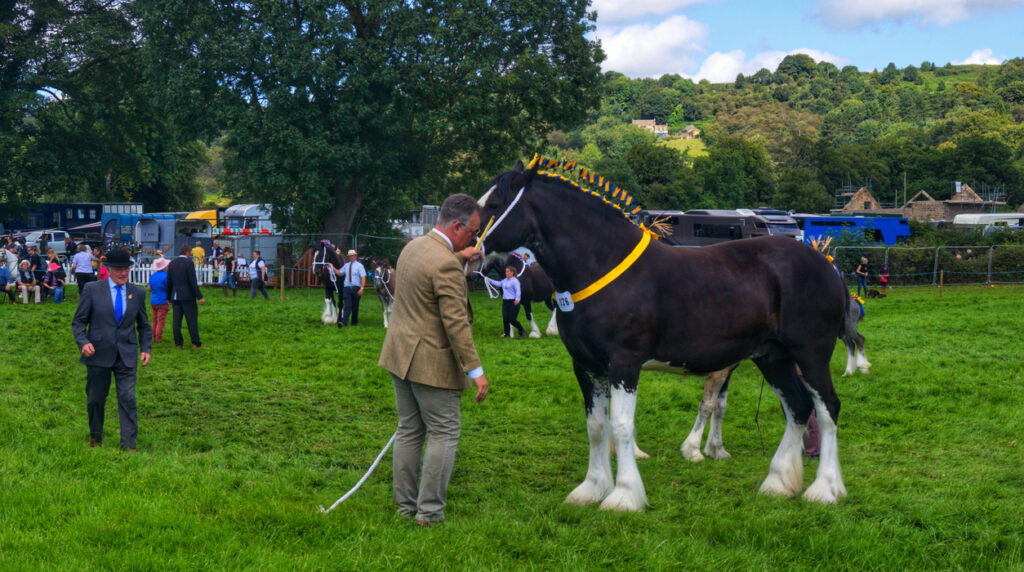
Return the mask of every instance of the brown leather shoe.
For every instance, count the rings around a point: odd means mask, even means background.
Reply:
[[[91,438],[90,441],[90,448],[94,448],[99,447],[102,445],[102,439],[97,439]]]
[[[132,453],[138,453],[137,449],[135,448],[130,448],[125,450],[127,451],[125,452]]]

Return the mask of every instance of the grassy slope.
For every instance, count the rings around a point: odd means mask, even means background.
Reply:
[[[1023,433],[1019,305],[1024,288],[947,288],[941,300],[934,289],[897,289],[885,300],[870,301],[864,331],[873,372],[836,381],[843,403],[839,449],[850,496],[836,507],[757,495],[768,466],[755,425],[761,378],[749,363],[741,367],[732,381],[724,438],[732,460],[688,464],[677,450],[693,420],[702,385],[663,374],[643,374],[637,416],[639,444],[654,457],[640,463],[652,507],[646,513],[627,515],[562,504],[563,498],[585,475],[587,447],[581,399],[559,340],[499,340],[500,305],[475,293],[478,344],[493,390],[483,406],[465,396],[463,438],[449,495],[448,524],[424,531],[397,517],[390,496],[390,454],[358,494],[327,517],[316,513],[358,481],[394,429],[393,399],[387,378],[375,365],[383,333],[375,299],[364,300],[362,326],[343,331],[318,325],[319,294],[288,291],[286,303],[227,299],[212,291],[200,317],[206,352],[176,351],[162,343],[139,379],[140,455],[118,452],[115,398],[108,400],[106,445],[100,451],[88,449],[83,374],[68,327],[74,305],[0,308],[0,342],[6,350],[0,371],[0,569],[171,568],[466,568],[591,569],[600,567],[817,569],[824,565],[848,569],[1020,568],[1024,563],[1020,498],[1024,488],[1024,457],[1017,442]],[[766,390],[758,416],[770,456],[783,430],[777,399]],[[846,364],[842,349],[833,356],[836,376]],[[803,481],[810,484],[817,463],[809,462]]]
[[[708,155],[703,139],[693,139],[689,140],[683,139],[670,139],[660,143],[681,152],[689,152],[689,158],[694,158]]]

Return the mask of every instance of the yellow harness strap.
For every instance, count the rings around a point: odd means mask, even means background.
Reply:
[[[628,256],[614,268],[605,275],[587,287],[580,291],[571,295],[573,303],[581,301],[596,293],[606,286],[626,271],[641,255],[645,251],[651,240],[651,234],[648,232],[643,232],[642,237],[638,244]]]

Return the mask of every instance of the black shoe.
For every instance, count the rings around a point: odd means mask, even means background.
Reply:
[[[339,321],[338,323],[337,321],[337,327],[340,328],[338,329],[343,328],[347,326],[343,323]]]

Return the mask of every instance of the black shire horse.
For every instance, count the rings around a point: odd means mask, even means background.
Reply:
[[[552,298],[555,289],[543,269],[536,263],[528,265],[516,254],[510,254],[506,256],[496,256],[490,259],[484,266],[482,273],[486,275],[490,271],[496,270],[501,280],[505,276],[504,271],[505,267],[512,267],[520,283],[521,293],[521,304],[530,327],[529,338],[541,338],[541,333],[533,317],[532,308],[532,302],[543,302],[552,313],[545,332],[549,336],[558,336],[558,329],[556,319],[556,307]]]
[[[480,201],[483,221],[496,220],[483,243],[488,251],[509,251],[521,245],[533,251],[558,292],[558,326],[584,397],[590,453],[586,478],[565,500],[578,505],[601,502],[601,508],[639,512],[648,503],[634,453],[634,418],[640,369],[702,374],[721,371],[745,359],[752,359],[781,399],[788,424],[760,490],[769,495],[796,496],[802,489],[801,439],[813,407],[816,411],[823,439],[816,479],[803,494],[809,500],[833,504],[846,494],[839,463],[836,426],[841,405],[832,385],[829,361],[842,327],[849,292],[829,263],[816,250],[786,237],[763,237],[692,249],[668,247],[633,224],[600,193],[586,192],[564,180],[537,171],[536,160],[526,169],[521,164],[497,177]],[[617,476],[611,476],[610,441],[616,442]],[[806,384],[797,376],[798,365]]]
[[[323,239],[315,246],[313,254],[312,270],[320,279],[325,291],[325,306],[321,316],[322,322],[326,325],[337,323],[342,297],[341,292],[343,283],[335,273],[330,271],[329,265],[333,264],[335,268],[340,268],[345,265],[337,251],[337,247],[329,240]],[[335,301],[335,294],[337,294],[337,301]]]

